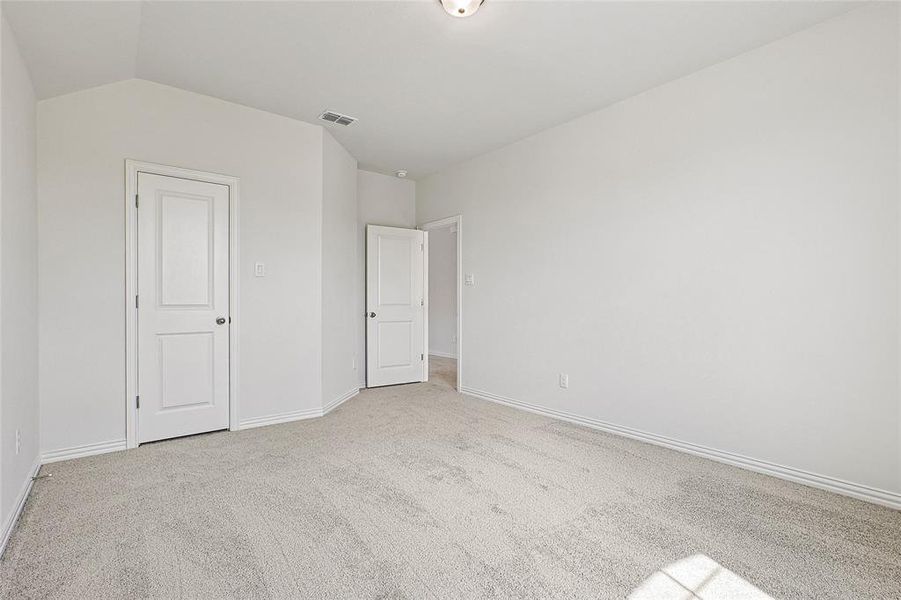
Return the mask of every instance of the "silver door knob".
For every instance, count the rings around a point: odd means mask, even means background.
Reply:
[[[216,319],[216,323],[219,325],[225,324],[226,322],[226,318],[224,317],[219,317]]]
[[[376,317],[376,313],[374,312],[370,312],[369,315],[370,318],[374,318]]]

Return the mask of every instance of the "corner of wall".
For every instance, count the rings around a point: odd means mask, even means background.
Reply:
[[[0,431],[0,554],[23,507],[39,464],[39,417],[37,335],[37,206],[36,155],[36,97],[31,76],[19,51],[15,36],[4,16],[0,16],[0,37],[2,62],[0,90],[0,221],[0,309]]]
[[[358,245],[357,161],[329,132],[323,129],[323,181],[321,222],[322,242],[320,299],[321,306],[320,357],[320,401],[324,414],[359,391],[355,369],[360,367],[357,353],[357,336],[354,325],[359,291],[356,279],[356,265]]]

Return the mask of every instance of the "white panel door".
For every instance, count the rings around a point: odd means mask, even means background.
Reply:
[[[367,229],[366,317],[367,325],[367,387],[427,381],[427,364],[425,354],[425,327],[426,313],[424,289],[426,261],[425,256],[426,232],[416,230],[369,225]]]
[[[228,264],[229,192],[228,186],[159,175],[138,173],[138,296],[136,300],[138,317],[138,389],[139,403],[137,427],[139,443],[227,428],[229,424],[229,272]]]

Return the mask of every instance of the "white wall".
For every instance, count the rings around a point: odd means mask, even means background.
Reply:
[[[359,215],[360,223],[364,225],[369,224],[400,227],[416,227],[416,186],[415,181],[358,169],[357,176]]]
[[[417,217],[420,223],[459,213],[465,217],[464,271],[475,275],[475,287],[465,287],[463,387],[891,491],[901,491],[899,424],[899,74],[897,5],[864,8],[421,180],[417,184]],[[570,389],[558,388],[558,372],[569,373]]]
[[[38,105],[39,270],[41,447],[44,452],[119,440],[125,438],[124,301],[124,159],[129,158],[227,174],[240,177],[241,201],[240,211],[239,420],[321,408],[321,232],[323,131],[320,127],[142,80],[130,80],[42,101]],[[266,277],[253,277],[254,262],[266,263]]]
[[[359,226],[358,233],[359,246],[358,252],[357,330],[358,334],[357,351],[361,363],[358,368],[359,384],[362,388],[365,384],[365,320],[363,316],[365,312],[365,232],[367,224],[412,228],[416,227],[416,186],[414,181],[362,170],[358,170],[357,179],[357,193]]]
[[[429,354],[457,357],[456,337],[457,269],[456,226],[429,230]]]
[[[357,294],[359,290],[357,257],[358,253],[357,161],[326,131],[323,136],[322,314],[322,404],[327,407],[359,389],[357,352],[359,311]]]
[[[39,446],[37,370],[37,220],[35,149],[35,97],[30,77],[19,52],[14,35],[3,17],[0,37],[2,60],[0,71],[0,164],[0,291],[0,545],[16,508],[26,489],[38,458]],[[16,454],[16,430],[20,432],[21,446]]]

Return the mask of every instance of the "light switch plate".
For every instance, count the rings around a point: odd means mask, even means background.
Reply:
[[[266,273],[265,263],[255,263],[254,269],[254,273],[256,277],[264,277]]]

